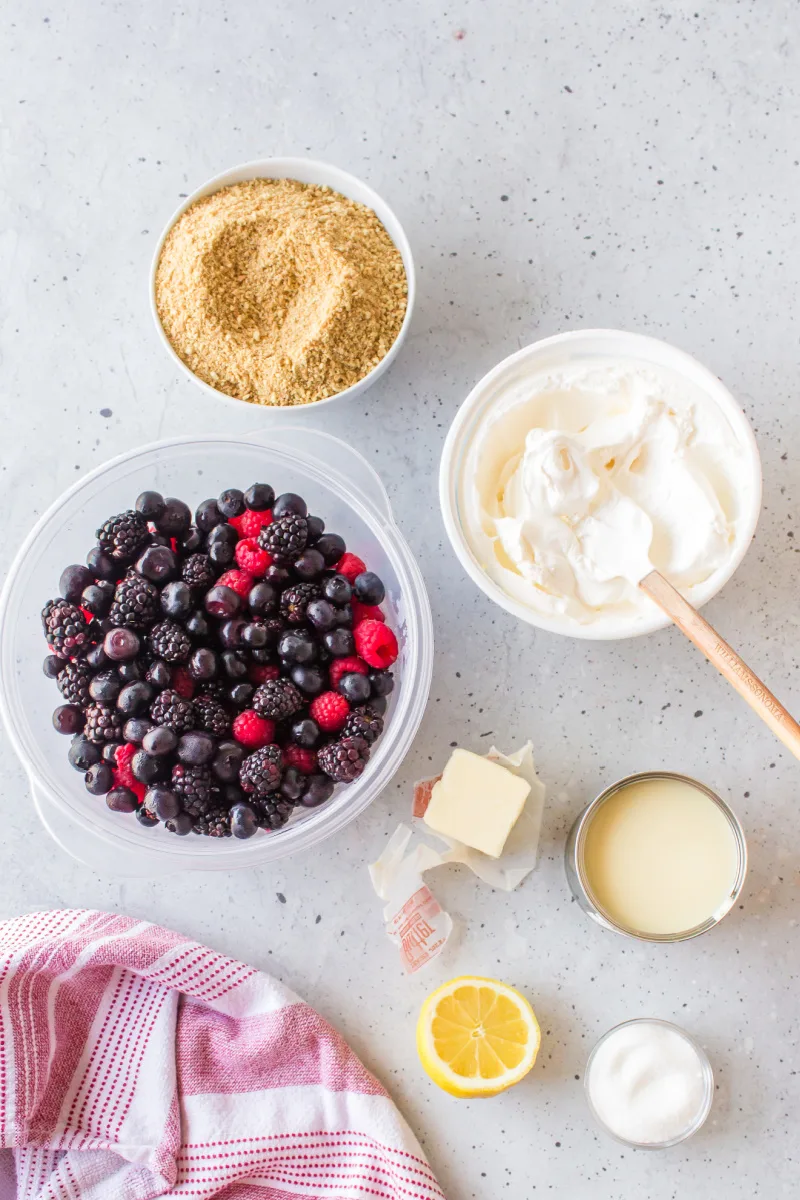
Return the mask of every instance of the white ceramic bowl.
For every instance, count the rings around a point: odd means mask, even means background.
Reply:
[[[415,298],[415,270],[409,242],[399,220],[387,203],[361,180],[335,166],[317,160],[288,157],[278,157],[249,162],[230,169],[216,176],[188,196],[171,217],[157,244],[151,267],[149,285],[151,311],[159,339],[176,366],[206,392],[229,404],[261,412],[285,412],[294,414],[360,394],[375,383],[395,359],[409,329]],[[260,405],[231,396],[211,386],[191,371],[175,351],[162,326],[155,301],[155,285],[157,266],[166,237],[179,218],[196,201],[225,187],[258,178],[290,178],[307,184],[327,186],[349,198],[370,208],[378,217],[401,255],[406,275],[408,292],[406,313],[398,335],[384,358],[364,377],[347,389],[321,400],[298,406],[278,406]]]
[[[746,450],[749,502],[740,522],[737,539],[730,560],[704,583],[693,589],[691,600],[698,607],[710,600],[728,581],[741,562],[752,539],[760,513],[762,477],[759,454],[750,424],[730,392],[715,375],[687,353],[651,337],[616,330],[588,330],[564,333],[535,342],[500,362],[476,385],[461,406],[449,430],[441,458],[439,484],[440,504],[445,527],[454,551],[469,576],[491,600],[530,625],[552,632],[590,640],[611,640],[644,634],[667,626],[670,620],[658,611],[641,613],[625,623],[616,620],[612,628],[581,625],[571,618],[537,613],[504,590],[485,570],[472,545],[462,517],[464,507],[465,467],[473,444],[509,378],[525,363],[538,370],[558,370],[588,359],[637,360],[645,366],[667,368],[712,400],[723,412]]]

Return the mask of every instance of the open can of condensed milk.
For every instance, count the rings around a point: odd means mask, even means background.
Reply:
[[[736,903],[745,879],[748,853],[742,826],[727,804],[707,786],[682,774],[658,771],[631,775],[611,785],[580,813],[569,834],[564,859],[569,885],[581,909],[601,926],[632,938],[656,942],[674,942],[692,939],[717,925]]]

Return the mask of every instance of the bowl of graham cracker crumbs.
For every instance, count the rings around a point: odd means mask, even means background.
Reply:
[[[159,336],[175,363],[207,391],[228,402],[280,409],[320,404],[357,395],[373,384],[396,357],[410,323],[415,287],[413,259],[405,232],[389,206],[360,180],[331,165],[300,158],[273,158],[246,164],[219,175],[189,196],[173,216],[155,250],[150,279],[151,308]]]

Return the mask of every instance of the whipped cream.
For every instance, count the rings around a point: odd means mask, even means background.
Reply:
[[[750,446],[710,394],[668,368],[597,358],[557,371],[544,371],[523,360],[500,380],[467,454],[460,492],[465,531],[474,553],[489,576],[513,598],[544,616],[563,620],[564,627],[593,625],[602,637],[654,617],[655,605],[636,585],[652,568],[658,569],[693,602],[702,603],[719,585],[740,547],[740,535],[751,517],[756,487]]]

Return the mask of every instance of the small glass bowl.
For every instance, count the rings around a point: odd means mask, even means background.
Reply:
[[[588,1107],[595,1121],[602,1130],[616,1141],[631,1148],[647,1150],[656,1150],[665,1149],[679,1144],[689,1139],[702,1127],[708,1116],[712,1105],[714,1093],[714,1079],[712,1067],[704,1050],[687,1032],[671,1022],[656,1018],[636,1018],[621,1023],[608,1030],[595,1045],[588,1059],[584,1073],[584,1090]],[[619,1135],[604,1122],[597,1112],[592,1102],[589,1085],[593,1062],[601,1046],[613,1035],[623,1028],[641,1024],[655,1025],[671,1030],[683,1038],[692,1048],[697,1056],[703,1075],[705,1090],[704,1099],[694,1120],[677,1136],[668,1140],[657,1142],[638,1142],[627,1139]]]

